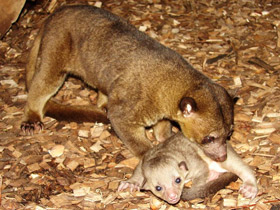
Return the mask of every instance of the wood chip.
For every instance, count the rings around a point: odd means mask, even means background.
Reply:
[[[139,163],[139,159],[135,157],[133,157],[128,159],[127,159],[120,162],[116,167],[120,167],[124,166],[134,169],[137,165]]]
[[[75,160],[71,160],[66,166],[71,170],[73,171],[79,166],[79,162]]]
[[[156,210],[160,209],[160,208],[162,205],[162,201],[161,201],[158,199],[154,197],[151,199],[150,206],[150,207],[152,210]]]
[[[87,168],[95,166],[95,159],[89,158],[85,158],[84,161],[84,168]]]
[[[90,187],[81,187],[83,188],[75,189],[73,191],[75,197],[79,197],[87,195],[90,191]]]
[[[269,140],[272,142],[280,145],[280,134],[276,133],[272,133],[269,137]]]
[[[101,141],[97,141],[95,144],[90,147],[91,150],[97,153],[104,148],[101,146],[102,142]]]
[[[102,133],[104,129],[104,126],[103,125],[99,126],[100,125],[95,125],[94,127],[90,129],[90,131],[92,138],[96,138],[100,136]]]
[[[252,133],[253,132],[257,134],[270,134],[274,132],[275,131],[277,130],[274,128],[255,128],[257,129],[252,129]]]
[[[65,147],[62,145],[55,145],[50,151],[49,149],[49,154],[53,157],[55,158],[61,156],[64,152]]]
[[[35,164],[32,164],[28,166],[27,167],[29,172],[31,173],[35,171],[40,170],[40,167],[38,163],[33,163]]]
[[[89,136],[89,131],[85,130],[79,130],[78,135],[79,137],[88,138]]]
[[[97,1],[94,5],[96,7],[101,8],[102,4],[102,2],[101,1]]]
[[[242,87],[242,82],[240,78],[241,77],[235,77],[233,78],[235,86],[238,87]]]
[[[237,206],[237,203],[235,199],[223,199],[223,205],[226,207],[233,207]]]

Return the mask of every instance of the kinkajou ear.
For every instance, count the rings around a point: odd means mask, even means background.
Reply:
[[[185,162],[186,161],[181,161],[178,165],[180,169],[185,170],[183,171],[188,171],[188,168]]]
[[[179,107],[182,112],[184,117],[188,117],[190,114],[197,111],[197,105],[194,99],[190,97],[183,97],[180,102]]]

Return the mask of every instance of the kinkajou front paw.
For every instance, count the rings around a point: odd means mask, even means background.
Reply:
[[[121,182],[118,188],[118,191],[122,191],[128,188],[130,189],[130,192],[139,191],[140,191],[140,184],[135,182],[131,182],[128,180],[126,181],[121,181]]]

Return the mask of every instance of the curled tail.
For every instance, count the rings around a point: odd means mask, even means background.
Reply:
[[[49,100],[45,107],[46,112],[45,114],[50,117],[52,117],[58,120],[70,121],[81,122],[99,122],[107,124],[109,123],[109,120],[106,113],[103,109],[101,109],[96,106],[92,105],[78,106],[64,105],[54,101],[52,98],[51,100]]]
[[[207,183],[203,185],[196,186],[189,188],[184,188],[182,193],[181,198],[184,201],[191,200],[197,198],[204,198],[213,195],[218,191],[224,188],[232,182],[237,180],[238,178],[238,176],[232,173],[228,172],[226,172],[218,177],[218,178]]]

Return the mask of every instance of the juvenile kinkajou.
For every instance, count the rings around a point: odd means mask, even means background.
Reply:
[[[42,26],[31,50],[26,69],[26,81],[28,92],[28,96],[21,128],[26,133],[31,133],[35,130],[39,130],[43,127],[42,118],[46,115],[59,119],[69,120],[110,122],[113,128],[119,137],[124,143],[136,156],[141,157],[152,145],[145,134],[145,128],[154,126],[161,131],[170,132],[170,121],[176,121],[180,126],[185,136],[201,145],[205,153],[214,160],[223,162],[226,158],[226,140],[230,134],[233,121],[233,102],[226,90],[193,68],[184,58],[174,51],[168,48],[141,32],[121,18],[105,10],[89,6],[76,5],[62,7],[48,17]],[[96,88],[102,94],[104,101],[100,104],[107,103],[107,113],[100,108],[93,106],[63,106],[52,99],[64,82],[67,75],[74,75],[80,78],[91,87]],[[160,139],[167,135],[157,135]],[[184,144],[181,148],[186,148]]]
[[[257,194],[258,191],[256,179],[253,172],[248,165],[247,166],[229,144],[227,144],[228,154],[226,161],[222,162],[216,162],[206,156],[197,144],[190,141],[184,137],[182,133],[178,133],[162,143],[149,150],[143,157],[136,168],[132,176],[129,180],[121,182],[118,189],[120,191],[129,188],[133,191],[143,189],[152,191],[155,195],[171,204],[175,204],[180,200],[181,194],[183,200],[193,199],[199,197],[204,197],[215,192],[224,187],[236,178],[234,175],[235,174],[244,182],[239,191],[247,198],[254,198]],[[183,190],[184,185],[188,180],[192,180],[192,186],[190,189],[186,188]],[[232,172],[223,175],[224,172]]]

